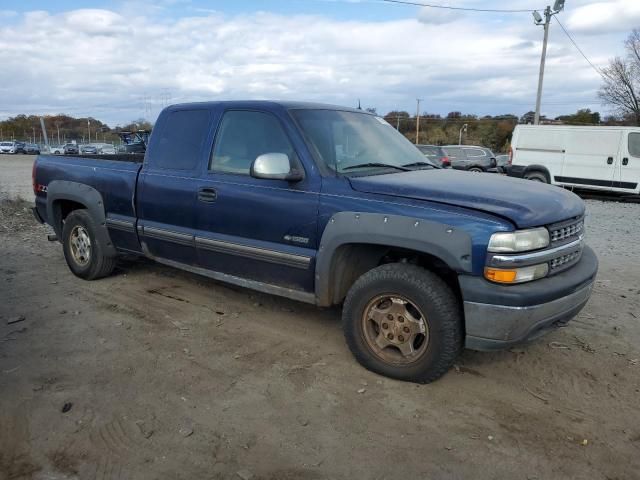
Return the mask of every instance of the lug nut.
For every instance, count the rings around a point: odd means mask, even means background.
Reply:
[[[399,322],[404,322],[404,318],[401,316],[398,317]]]
[[[382,326],[383,329],[388,329],[388,325],[387,323],[383,323]]]
[[[399,335],[398,338],[398,340],[402,342],[404,341],[404,337],[403,335]]]
[[[389,340],[393,340],[394,336],[393,334],[389,333],[387,336],[387,337]]]
[[[393,320],[393,316],[392,314],[388,314],[387,316],[388,320]]]
[[[410,331],[411,330],[407,327],[404,327],[403,330],[405,333],[409,333]]]

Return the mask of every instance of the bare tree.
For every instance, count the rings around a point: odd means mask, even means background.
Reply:
[[[632,117],[637,125],[640,125],[640,29],[634,29],[625,42],[625,48],[627,52],[626,58],[617,57],[610,61],[609,65],[602,70],[604,83],[598,93],[599,97],[605,102],[614,106],[621,115],[627,117]]]

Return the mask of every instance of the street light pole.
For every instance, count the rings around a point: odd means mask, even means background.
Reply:
[[[462,134],[467,131],[468,126],[466,123],[460,128],[459,133],[459,145],[462,145]]]
[[[540,64],[539,73],[534,121],[534,125],[538,125],[540,117],[541,103],[543,83],[547,47],[549,30],[549,26],[552,16],[558,13],[564,9],[565,0],[556,0],[553,9],[549,6],[546,7],[544,11],[544,18],[536,11],[533,12],[534,21],[536,25],[543,25],[544,31],[543,44]]]
[[[91,141],[90,138],[90,122],[91,121],[87,120],[88,136],[88,143],[92,142]]]

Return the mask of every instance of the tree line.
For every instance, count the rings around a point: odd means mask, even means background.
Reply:
[[[118,132],[125,131],[150,130],[153,125],[145,119],[139,119],[122,126],[118,125],[114,128],[109,127],[106,123],[92,117],[83,117],[77,118],[64,114],[42,116],[50,144],[60,144],[72,141],[85,143],[89,141],[93,143],[120,143]],[[18,140],[36,143],[44,143],[40,121],[40,116],[20,114],[0,122],[0,140]]]

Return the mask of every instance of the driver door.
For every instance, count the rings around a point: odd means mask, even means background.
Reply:
[[[269,153],[287,154],[292,167],[304,170],[290,136],[296,133],[286,129],[286,124],[275,113],[253,110],[226,110],[223,114],[218,127],[208,167],[201,177],[198,191],[196,245],[198,260],[203,267],[215,271],[268,284],[312,292],[315,256],[317,245],[317,217],[319,186],[307,176],[300,181],[290,182],[285,180],[253,178],[250,174],[250,166],[258,156]]]

